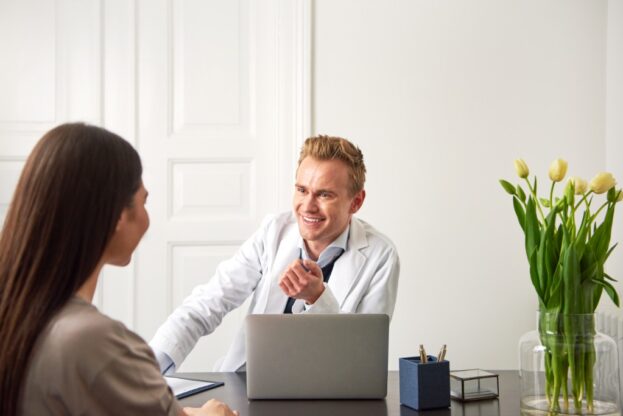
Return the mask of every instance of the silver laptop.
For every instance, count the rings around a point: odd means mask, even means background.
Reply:
[[[250,315],[246,317],[247,385],[247,395],[249,399],[383,399],[387,392],[387,373],[389,316],[381,314],[280,314],[276,315]]]

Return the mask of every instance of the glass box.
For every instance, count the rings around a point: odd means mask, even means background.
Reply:
[[[493,373],[478,369],[470,369],[468,370],[462,370],[450,371],[450,381],[451,397],[458,400],[467,401],[495,398],[499,397],[499,382],[498,375]]]

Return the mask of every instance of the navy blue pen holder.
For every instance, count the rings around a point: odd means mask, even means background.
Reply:
[[[428,363],[420,363],[420,357],[405,357],[399,359],[400,399],[400,403],[416,410],[421,410],[439,408],[446,408],[450,406],[450,392],[449,361],[445,360],[438,362],[436,357],[428,355]]]

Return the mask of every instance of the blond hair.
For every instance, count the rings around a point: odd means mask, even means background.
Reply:
[[[364,188],[366,170],[361,150],[345,138],[323,135],[319,135],[306,139],[301,150],[298,163],[299,166],[306,157],[311,157],[318,160],[340,160],[346,164],[349,170],[350,186],[350,192],[352,196]]]

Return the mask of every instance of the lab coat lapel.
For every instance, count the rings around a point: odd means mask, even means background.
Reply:
[[[368,246],[368,244],[362,224],[353,216],[350,226],[350,232],[347,249],[341,257],[336,262],[328,284],[341,308],[345,300],[353,288],[356,282],[360,276],[360,272],[366,261],[366,257],[360,250]]]

